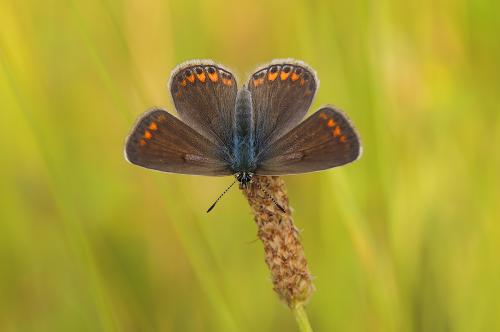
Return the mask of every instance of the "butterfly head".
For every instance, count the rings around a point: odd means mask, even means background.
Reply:
[[[236,179],[240,184],[240,186],[246,188],[248,183],[251,182],[253,175],[253,173],[243,171],[241,172],[240,172],[235,175]]]

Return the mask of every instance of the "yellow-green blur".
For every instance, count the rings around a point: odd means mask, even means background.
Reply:
[[[274,293],[248,204],[237,188],[230,191],[209,215],[204,212],[233,179],[161,174],[128,164],[123,157],[123,142],[138,115],[154,105],[174,112],[166,87],[171,70],[182,61],[209,57],[231,68],[242,83],[255,67],[277,57],[302,59],[317,71],[321,85],[310,112],[325,104],[334,104],[347,112],[363,139],[364,153],[360,161],[338,169],[286,178],[297,226],[302,230],[302,240],[317,289],[306,308],[314,331],[500,331],[500,88],[499,3],[483,0],[465,1],[229,1],[0,0],[0,331],[297,331],[293,315]]]

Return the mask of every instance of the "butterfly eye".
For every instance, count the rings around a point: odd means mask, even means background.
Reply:
[[[303,71],[302,68],[298,67],[295,69],[295,73],[298,75],[300,75],[302,72]]]
[[[283,72],[288,74],[291,70],[291,66],[284,66],[283,71]]]
[[[215,68],[213,67],[208,67],[207,71],[208,71],[209,74],[213,75],[215,72]]]
[[[278,71],[278,67],[277,66],[273,66],[270,68],[270,72],[273,74],[277,72]]]

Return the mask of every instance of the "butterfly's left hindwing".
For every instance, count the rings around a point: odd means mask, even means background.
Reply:
[[[346,116],[340,111],[332,107],[324,107],[312,115],[273,144],[267,147],[257,158],[257,168],[254,174],[263,175],[282,175],[312,172],[340,166],[351,162],[359,158],[362,150],[360,139],[353,126]]]
[[[125,150],[126,159],[130,162],[139,166],[165,172],[200,175],[220,176],[233,174],[229,169],[227,153],[224,149],[217,146],[166,111],[159,109],[154,109],[141,116],[127,139]]]
[[[319,83],[313,70],[303,63],[292,59],[285,60],[275,60],[269,64],[258,69],[250,78],[248,82],[248,88],[252,96],[254,117],[255,133],[254,131],[256,153],[260,152],[294,127],[303,119],[310,106]]]

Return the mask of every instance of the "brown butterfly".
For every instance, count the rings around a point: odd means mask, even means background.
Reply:
[[[173,72],[168,85],[180,120],[162,109],[154,109],[141,116],[127,139],[125,153],[127,160],[136,165],[165,172],[213,176],[234,175],[241,186],[246,186],[252,179],[252,175],[283,175],[312,172],[336,167],[352,162],[361,156],[362,149],[359,137],[353,126],[344,113],[332,106],[324,106],[302,122],[313,99],[319,83],[313,70],[302,62],[289,59],[273,61],[257,70],[239,90],[234,75],[226,68],[209,60],[193,60],[180,65]]]

